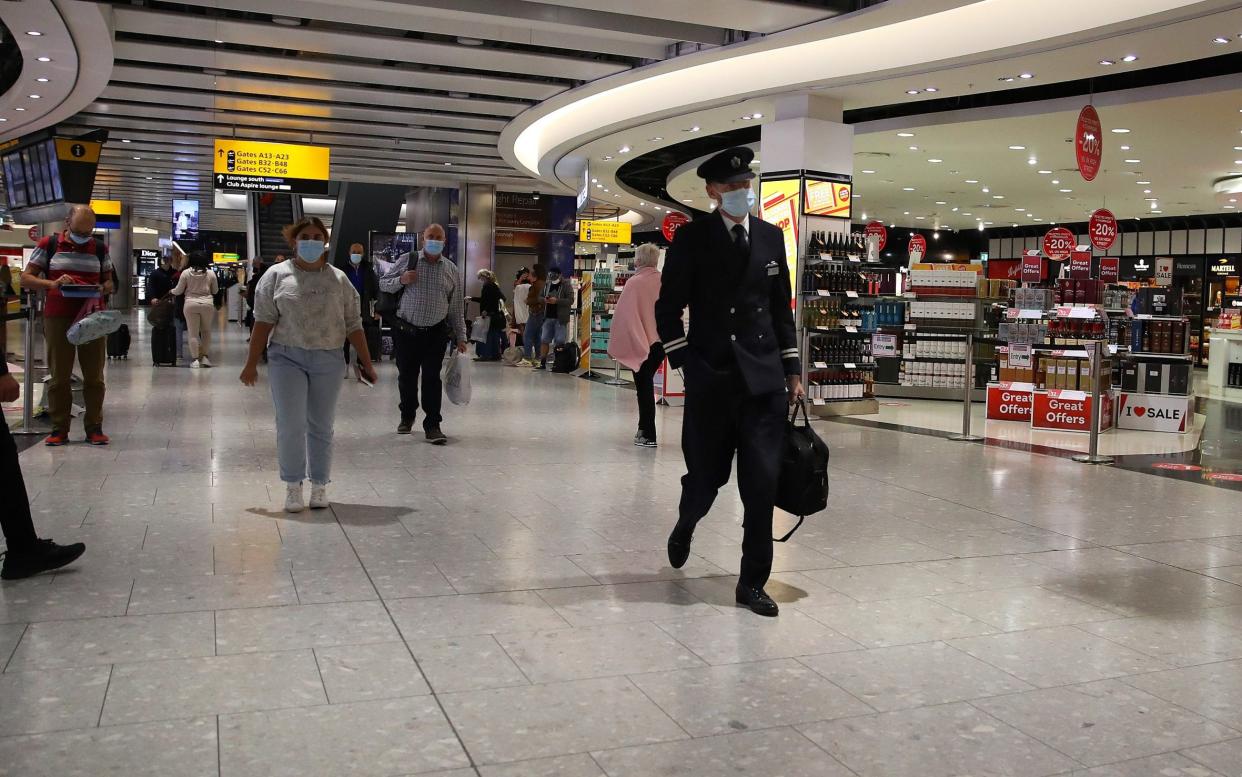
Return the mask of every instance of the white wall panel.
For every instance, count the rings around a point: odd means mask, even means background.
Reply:
[[[1201,229],[1193,229],[1188,231],[1188,241],[1186,253],[1193,254],[1200,254],[1205,253],[1205,231]]]
[[[1139,255],[1144,256],[1151,255],[1154,250],[1154,233],[1150,232],[1142,232],[1138,234],[1138,244],[1137,251]]]
[[[1006,258],[1001,251],[1002,239],[990,238],[988,242],[989,258]]]
[[[1224,252],[1231,253],[1242,253],[1242,228],[1238,227],[1234,227],[1225,229],[1224,246]]]
[[[1171,235],[1170,254],[1175,255],[1187,254],[1188,234],[1186,230],[1172,230]]]
[[[1133,256],[1137,254],[1138,237],[1137,233],[1129,232],[1121,234],[1122,251],[1122,255],[1127,256]]]
[[[1153,253],[1157,255],[1166,255],[1170,253],[1170,248],[1171,236],[1169,230],[1164,230],[1154,233],[1154,240]]]
[[[1205,235],[1205,253],[1220,253],[1224,251],[1224,228],[1211,228],[1206,230]]]

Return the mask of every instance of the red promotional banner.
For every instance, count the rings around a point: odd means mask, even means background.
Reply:
[[[1028,390],[1017,390],[1007,387],[1011,384],[988,385],[987,392],[986,419],[993,420],[1030,421],[1032,412],[1032,392]]]
[[[1021,270],[1021,279],[1023,283],[1038,283],[1042,280],[1043,274],[1043,261],[1038,252],[1034,251],[1030,251],[1025,254],[1022,259]]]
[[[1049,390],[1033,392],[1032,428],[1037,429],[1089,432],[1090,428],[1091,395],[1084,392],[1074,391]],[[1100,432],[1113,426],[1113,403],[1111,393],[1103,393],[1101,397],[1101,411],[1099,417]]]
[[[885,248],[887,241],[887,230],[882,222],[874,221],[867,224],[865,230],[865,234],[869,236],[874,234],[879,236],[879,244],[878,246],[881,251]]]
[[[678,228],[682,225],[690,221],[689,217],[682,213],[678,212],[670,212],[664,217],[661,228],[662,233],[666,240],[672,241]]]
[[[908,248],[908,252],[912,254],[916,251],[920,252],[922,256],[926,257],[927,251],[927,240],[920,234],[914,234],[910,239]]]
[[[1052,260],[1061,261],[1068,259],[1076,247],[1076,240],[1073,234],[1067,229],[1060,226],[1049,231],[1043,238],[1043,253]]]
[[[1089,237],[1093,246],[1102,250],[1107,250],[1114,244],[1118,231],[1116,218],[1112,212],[1106,209],[1098,209],[1091,215],[1089,223]]]
[[[1092,253],[1084,251],[1073,251],[1070,256],[1069,277],[1073,279],[1090,279],[1092,266]]]
[[[1078,117],[1075,134],[1075,145],[1077,166],[1083,178],[1089,182],[1095,179],[1101,167],[1103,150],[1101,121],[1093,106],[1089,105],[1083,108]]]
[[[1102,257],[1100,260],[1099,280],[1105,283],[1119,283],[1119,269],[1120,259],[1116,257]]]
[[[990,259],[987,262],[987,278],[1001,280],[1019,280],[1021,272],[1021,260],[1013,260]]]

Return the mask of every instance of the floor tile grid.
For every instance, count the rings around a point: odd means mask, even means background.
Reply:
[[[23,624],[22,631],[17,640],[14,641],[11,650],[4,654],[0,654],[0,658],[3,658],[3,662],[0,662],[0,674],[6,672],[14,657],[17,653],[18,648],[25,636],[26,632],[29,628],[29,624]]]

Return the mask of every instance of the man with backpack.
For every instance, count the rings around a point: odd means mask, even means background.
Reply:
[[[112,265],[106,246],[94,233],[96,215],[88,206],[72,207],[64,230],[41,240],[32,254],[22,278],[23,288],[46,291],[44,330],[51,377],[47,387],[47,405],[54,429],[44,442],[49,446],[62,446],[68,443],[72,398],[71,382],[75,356],[80,366],[84,384],[86,441],[93,445],[108,445],[109,439],[102,431],[103,405],[105,393],[104,368],[106,357],[106,337],[76,346],[68,341],[67,333],[90,297],[67,296],[61,292],[64,286],[94,287],[105,297],[113,292]]]
[[[564,279],[559,268],[553,267],[548,270],[546,284],[542,293],[545,318],[542,325],[540,362],[535,369],[544,369],[550,352],[553,348],[564,345],[568,338],[568,327],[573,310],[575,293],[571,283]]]

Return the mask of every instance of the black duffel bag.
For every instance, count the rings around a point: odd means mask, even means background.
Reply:
[[[775,506],[786,512],[799,517],[797,525],[782,537],[774,540],[778,542],[785,542],[796,532],[807,516],[824,510],[827,505],[829,490],[828,473],[829,447],[811,428],[804,400],[799,400],[794,407],[787,422],[787,432],[781,456],[781,464]],[[802,424],[798,423],[799,410],[802,416]]]

